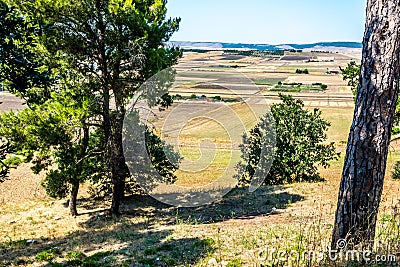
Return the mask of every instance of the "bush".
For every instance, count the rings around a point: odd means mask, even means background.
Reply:
[[[400,128],[396,127],[393,127],[392,130],[392,135],[395,135],[400,134]]]
[[[392,172],[392,178],[395,179],[400,179],[400,161],[396,161],[398,162],[395,162],[393,171]]]
[[[188,98],[192,99],[196,99],[198,97],[194,94],[193,94]]]
[[[35,256],[35,261],[40,262],[45,262],[43,261],[52,262],[55,258],[56,256],[61,254],[59,250],[60,249],[54,248],[50,248],[52,249],[45,250],[39,253]]]
[[[339,154],[335,152],[335,148],[334,143],[325,144],[327,137],[326,133],[330,123],[321,117],[321,112],[318,108],[311,111],[304,109],[303,101],[293,99],[293,97],[280,94],[281,103],[272,105],[271,110],[271,115],[267,114],[259,124],[251,130],[249,135],[245,134],[243,137],[244,145],[241,146],[242,154],[242,161],[237,165],[239,184],[243,186],[249,185],[251,179],[257,171],[261,172],[268,167],[267,163],[271,162],[271,152],[261,158],[261,148],[274,149],[274,159],[269,173],[263,176],[265,185],[272,185],[308,181],[306,182],[318,181],[322,180],[318,172],[317,166],[328,167],[331,160],[338,159]],[[275,149],[270,147],[272,143],[271,138],[272,124],[270,116],[275,121],[276,137],[276,144]]]
[[[175,100],[179,100],[183,99],[182,95],[178,94],[174,95],[176,96],[173,96],[174,101]]]
[[[324,84],[320,85],[320,86],[322,90],[325,90],[329,87],[327,85]]]
[[[296,69],[296,74],[309,74],[309,73],[308,69],[300,70],[302,69]]]
[[[17,156],[13,156],[13,157],[8,158],[3,161],[6,165],[14,167],[16,167],[22,164],[24,161],[21,157]]]

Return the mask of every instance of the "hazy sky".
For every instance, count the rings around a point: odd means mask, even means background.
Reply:
[[[322,41],[362,41],[365,19],[366,0],[168,0],[168,17],[181,17],[182,21],[179,32],[175,33],[172,40],[179,41],[208,41],[279,44],[286,43],[310,43]]]

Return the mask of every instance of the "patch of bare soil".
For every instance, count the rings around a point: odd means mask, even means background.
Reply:
[[[45,175],[34,175],[31,170],[29,164],[25,164],[15,169],[11,169],[9,179],[4,182],[0,184],[0,205],[13,203],[14,204],[18,204],[33,200],[41,200],[48,199],[44,190],[41,186],[40,183],[44,176]]]
[[[5,111],[7,112],[12,110],[15,111],[20,110],[26,107],[25,102],[25,101],[7,92],[0,92],[0,111]]]

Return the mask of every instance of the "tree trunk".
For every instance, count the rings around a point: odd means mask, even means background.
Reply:
[[[79,187],[80,185],[79,181],[76,181],[76,182],[72,184],[72,186],[70,194],[69,205],[70,215],[72,216],[76,216],[78,215],[77,208],[77,196],[79,191]]]
[[[125,159],[123,151],[122,136],[122,131],[125,112],[117,112],[111,121],[112,127],[112,133],[110,137],[109,149],[110,163],[113,187],[112,192],[112,203],[110,211],[110,214],[120,216],[120,204],[124,197],[125,189],[125,184],[126,178],[129,174],[129,170],[125,162]]]
[[[83,168],[82,165],[82,161],[75,166],[75,175],[71,182],[71,187],[69,203],[69,208],[71,216],[78,216],[77,207],[77,196],[79,191],[80,183],[80,178],[82,175]],[[79,160],[83,160],[86,155],[89,144],[89,127],[85,126],[84,126],[82,130],[83,130],[83,135],[81,147],[78,157]]]
[[[384,180],[388,150],[398,95],[400,64],[400,0],[368,0],[366,28],[363,43],[363,57],[361,67],[361,72],[357,95],[353,122],[350,131],[346,155],[340,188],[331,248],[337,249],[337,242],[341,239],[346,239],[350,246],[361,245],[368,248],[372,248],[375,236],[375,229]]]

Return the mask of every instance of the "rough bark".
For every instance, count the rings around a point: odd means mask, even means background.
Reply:
[[[123,123],[125,112],[120,112],[114,116],[112,120],[112,133],[110,137],[109,149],[110,163],[113,187],[112,192],[112,202],[110,212],[113,215],[120,215],[120,204],[124,197],[126,177],[129,175],[129,170],[125,162],[122,143],[122,135]]]
[[[72,216],[78,216],[77,207],[77,196],[79,191],[80,185],[80,177],[83,170],[82,165],[82,159],[84,159],[86,155],[88,149],[89,143],[89,129],[86,125],[83,129],[83,136],[80,151],[78,157],[80,159],[80,163],[79,161],[76,166],[74,179],[72,179],[71,184],[70,198],[68,202],[71,217]]]
[[[69,205],[70,215],[73,216],[78,216],[77,207],[77,196],[79,191],[79,187],[80,185],[78,180],[77,182],[73,183],[72,186],[70,193]]]
[[[398,95],[400,64],[400,0],[368,0],[366,26],[363,43],[363,57],[353,122],[350,131],[346,155],[340,188],[331,248],[336,248],[337,241],[344,238],[352,245],[361,245],[371,248],[375,237],[375,230],[377,215],[382,193],[389,144]]]

